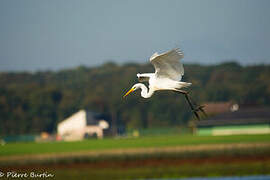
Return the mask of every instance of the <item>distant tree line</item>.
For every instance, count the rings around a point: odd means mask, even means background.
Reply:
[[[24,134],[37,133],[42,131],[55,132],[57,123],[81,109],[86,109],[107,114],[111,121],[129,128],[144,128],[186,125],[189,120],[194,118],[182,95],[177,93],[164,91],[155,93],[150,99],[143,99],[138,92],[123,99],[122,96],[133,84],[137,82],[136,73],[151,72],[155,71],[151,64],[131,64],[120,65],[110,62],[98,67],[89,67],[81,66],[74,69],[63,70],[55,72],[51,71],[31,73],[29,72],[16,72],[0,73],[0,135]],[[270,65],[242,66],[234,62],[229,62],[218,65],[214,65],[204,66],[196,64],[191,64],[185,65],[185,74],[183,80],[193,84],[190,88],[191,96],[197,101],[202,103],[212,101],[227,101],[232,100],[241,104],[251,103],[253,104],[270,105]]]

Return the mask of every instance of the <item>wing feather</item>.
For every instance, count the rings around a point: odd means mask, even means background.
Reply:
[[[137,76],[139,82],[149,82],[149,79],[154,76],[154,73],[144,73],[142,74],[138,73]]]
[[[151,56],[150,61],[153,65],[155,69],[155,75],[159,78],[170,78],[170,79],[178,81],[181,80],[181,79],[184,74],[184,70],[183,65],[180,61],[184,56],[181,50],[179,49],[173,49],[173,50],[163,53],[159,55],[156,53]]]

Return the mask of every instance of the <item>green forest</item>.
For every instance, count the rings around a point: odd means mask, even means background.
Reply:
[[[85,109],[96,112],[104,113],[110,121],[114,122],[129,129],[136,128],[166,127],[187,125],[188,121],[194,118],[186,101],[183,95],[175,92],[165,91],[156,92],[150,99],[143,99],[140,95],[140,91],[123,98],[124,93],[137,81],[136,73],[153,72],[154,70],[151,64],[138,64],[132,63],[120,65],[110,62],[97,67],[92,67],[80,66],[76,68],[56,71],[28,72],[0,72],[0,135],[31,134],[39,133],[43,131],[52,133],[56,131],[57,123],[81,109]],[[184,65],[185,69],[185,74],[182,81],[192,82],[192,86],[188,89],[192,97],[199,103],[225,101],[233,101],[242,104],[270,105],[270,65],[262,65],[242,66],[234,62],[228,62],[223,64],[213,65],[208,65],[188,64]]]

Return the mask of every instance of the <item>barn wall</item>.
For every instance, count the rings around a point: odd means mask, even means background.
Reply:
[[[62,136],[69,133],[69,132],[76,131],[80,129],[84,129],[85,126],[86,128],[86,112],[83,110],[81,110],[65,120],[58,124],[57,130],[58,134]]]

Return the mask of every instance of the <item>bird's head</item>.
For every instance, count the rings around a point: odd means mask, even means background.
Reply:
[[[125,97],[131,93],[137,90],[138,89],[140,85],[138,84],[133,85],[132,88],[122,97]]]

